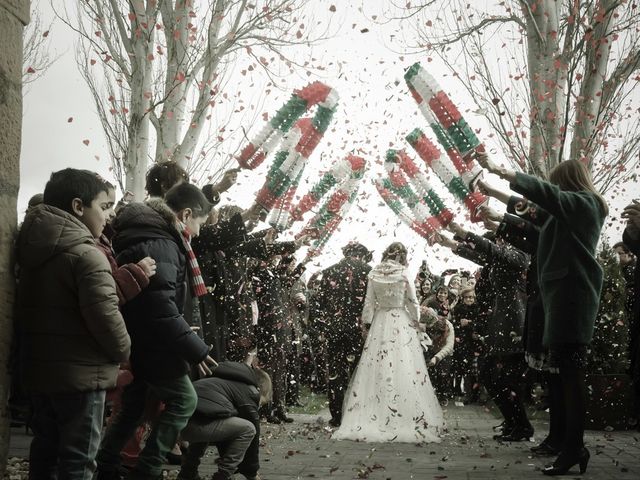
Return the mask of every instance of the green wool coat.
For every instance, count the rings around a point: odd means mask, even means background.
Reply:
[[[602,269],[596,259],[596,249],[606,214],[595,194],[585,191],[574,192],[560,190],[557,186],[527,174],[517,173],[511,188],[546,210],[551,215],[541,228],[537,252],[538,275],[545,315],[545,328],[543,342],[546,346],[571,343],[588,345],[591,341],[600,299],[603,277]]]

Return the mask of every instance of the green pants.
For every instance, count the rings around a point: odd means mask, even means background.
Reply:
[[[122,408],[104,435],[96,460],[100,471],[112,471],[118,468],[121,462],[120,453],[139,425],[145,406],[148,394],[164,403],[164,409],[155,420],[150,434],[140,455],[135,470],[141,473],[152,475],[160,475],[168,452],[173,448],[181,431],[195,410],[197,402],[197,397],[190,378],[186,375],[175,379],[147,381],[135,378],[133,382],[125,387],[122,396]]]

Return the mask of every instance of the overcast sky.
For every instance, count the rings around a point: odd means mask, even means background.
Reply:
[[[319,79],[336,89],[340,96],[340,106],[326,135],[311,158],[306,181],[302,183],[299,192],[304,193],[317,179],[317,172],[329,167],[332,161],[357,152],[369,162],[369,170],[361,189],[358,202],[315,263],[315,268],[327,266],[341,257],[340,249],[347,241],[356,239],[376,251],[376,261],[386,245],[399,239],[409,246],[412,252],[411,268],[415,271],[423,258],[437,271],[453,266],[474,267],[441,247],[427,247],[425,241],[399,222],[393,213],[382,204],[372,184],[372,179],[383,173],[382,161],[387,148],[404,148],[415,157],[410,147],[403,139],[414,127],[429,131],[406,87],[403,77],[404,69],[419,60],[440,82],[474,128],[486,127],[483,119],[471,113],[474,109],[448,71],[435,60],[431,61],[423,54],[403,53],[397,24],[378,25],[370,20],[384,0],[366,0],[367,16],[359,12],[360,1],[334,1],[314,0],[319,21],[331,18],[334,37],[310,51],[307,47],[298,47],[298,55],[316,59],[314,63],[325,67],[321,77],[292,76],[283,85],[284,90],[262,95],[267,80],[258,70],[250,80],[238,73],[237,81],[247,98],[259,98],[263,109],[271,115],[288,99],[292,90],[304,86],[306,82]],[[51,52],[60,57],[38,81],[31,85],[25,98],[19,212],[23,212],[29,197],[42,190],[51,172],[68,166],[95,170],[108,178],[112,178],[107,148],[92,99],[76,65],[74,51],[78,46],[76,35],[58,20],[51,30]],[[268,166],[268,160],[260,169],[240,174],[238,183],[223,201],[249,206]],[[458,211],[457,221],[465,224],[465,212],[448,196],[442,183],[432,176],[431,180],[451,208]],[[242,125],[252,136],[262,125],[261,121],[255,125]],[[609,232],[615,237],[621,224],[614,218]],[[52,16],[48,2],[41,2],[45,19]],[[328,12],[331,4],[338,6],[335,14]],[[613,218],[619,214],[619,207],[613,209]],[[304,224],[299,224],[292,230],[297,231]]]

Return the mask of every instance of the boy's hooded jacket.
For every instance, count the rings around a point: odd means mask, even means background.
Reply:
[[[17,257],[20,269],[17,297],[17,326],[20,336],[21,366],[25,387],[33,393],[61,393],[107,389],[115,386],[119,363],[127,360],[130,349],[130,339],[119,310],[115,284],[108,261],[98,249],[90,232],[82,222],[69,213],[48,205],[39,205],[29,212],[21,228],[17,244]]]
[[[186,295],[190,295],[185,250],[181,235],[175,227],[176,216],[162,200],[153,199],[146,203],[131,203],[121,210],[112,225],[116,231],[113,242],[118,264],[135,263],[148,256],[156,260],[156,274],[150,278],[149,286],[136,297],[121,307],[132,341],[131,363],[134,374],[150,380],[177,378],[188,373],[191,366],[204,360],[210,349],[184,319],[183,314]]]

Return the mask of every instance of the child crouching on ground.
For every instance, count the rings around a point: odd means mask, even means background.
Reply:
[[[258,411],[259,405],[269,403],[271,395],[271,382],[269,376],[262,370],[238,362],[223,362],[213,371],[213,376],[196,381],[194,385],[198,398],[196,411],[181,434],[183,439],[190,442],[187,452],[183,454],[181,470],[177,478],[181,480],[198,480],[198,467],[209,444],[216,444],[220,455],[217,472],[213,475],[212,480],[231,480],[236,470],[250,480],[258,480],[260,423]]]

